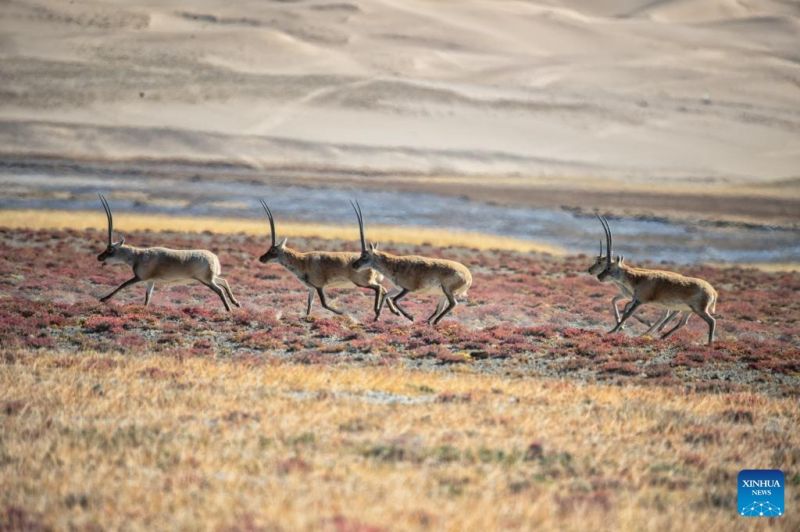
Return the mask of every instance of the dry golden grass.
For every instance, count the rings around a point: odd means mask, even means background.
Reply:
[[[800,271],[800,263],[786,262],[760,262],[756,263],[750,263],[742,264],[743,267],[755,269],[766,272],[795,272]],[[731,264],[721,263],[715,263],[711,262],[706,265],[719,268],[730,268]]]
[[[609,387],[564,381],[510,379],[462,372],[444,373],[416,372],[395,368],[324,367],[146,356],[38,353],[6,353],[0,372],[0,514],[58,528],[200,529],[237,528],[356,530],[359,524],[389,529],[488,530],[501,528],[528,529],[746,530],[766,523],[736,517],[736,474],[740,468],[782,467],[789,478],[800,457],[775,449],[800,449],[800,414],[794,401],[747,393],[709,395],[684,393],[674,388]],[[771,524],[788,530],[800,527],[795,480],[787,491],[787,515]],[[752,424],[730,412],[753,412]]]
[[[469,366],[452,366],[449,372],[410,371],[397,367],[306,366],[262,360],[183,359],[133,350],[124,356],[91,353],[13,352],[0,350],[0,528],[55,528],[338,530],[405,529],[466,530],[523,529],[750,530],[769,525],[788,530],[799,530],[800,412],[795,401],[756,393],[690,393],[679,387],[601,386],[569,381],[474,374]],[[736,515],[736,473],[742,468],[780,468],[787,474],[787,516],[769,523]],[[251,220],[179,219],[125,214],[125,229],[265,233],[266,224]],[[104,227],[102,213],[0,211],[0,227]],[[353,238],[353,228],[287,224],[284,235]],[[458,245],[448,233],[439,233],[440,242],[418,230],[399,232],[398,241]]]
[[[427,243],[439,247],[461,247],[479,249],[498,249],[525,252],[540,252],[564,256],[564,250],[554,246],[514,238],[471,232],[455,232],[431,228],[388,227],[375,225],[369,228],[370,238],[377,242],[419,245]],[[171,231],[194,232],[212,231],[219,234],[241,233],[268,236],[268,226],[266,221],[250,219],[195,217],[180,217],[151,214],[122,213],[115,217],[115,228],[123,234],[127,231]],[[35,229],[80,229],[95,228],[103,230],[107,225],[103,212],[93,211],[0,210],[0,227]],[[358,241],[357,225],[343,226],[303,223],[281,222],[278,229],[281,237],[311,237]]]

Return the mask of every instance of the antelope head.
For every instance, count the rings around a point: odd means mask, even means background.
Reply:
[[[107,201],[103,195],[99,193],[99,196],[107,217],[108,231],[107,248],[97,256],[97,260],[103,262],[103,263],[126,262],[123,257],[121,257],[118,251],[124,244],[124,236],[121,236],[120,242],[113,242],[113,216]]]
[[[272,213],[265,201],[262,199],[260,202],[266,213],[269,221],[271,234],[271,245],[265,253],[258,258],[261,263],[266,263],[273,260],[277,260],[281,258],[285,250],[287,240],[285,237],[280,243],[276,244],[276,234],[274,220]]]
[[[600,243],[599,252],[593,263],[588,270],[588,273],[594,276],[598,276],[606,267],[606,259],[604,255],[603,244],[601,239]]]
[[[608,222],[605,218],[598,215],[600,221],[606,236],[606,253],[603,257],[602,240],[600,254],[590,269],[589,272],[597,276],[598,280],[602,282],[610,282],[622,279],[622,269],[624,257],[618,255],[612,261],[613,245],[613,239]]]
[[[375,259],[375,254],[378,249],[378,245],[374,243],[370,243],[368,248],[365,238],[363,220],[363,215],[360,206],[357,201],[355,205],[351,200],[351,204],[356,214],[358,220],[360,232],[361,254],[359,258],[355,261],[353,263],[352,267],[358,271],[364,270],[368,268],[373,267]]]

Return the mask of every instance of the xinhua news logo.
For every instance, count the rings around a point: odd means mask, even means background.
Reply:
[[[784,473],[779,470],[742,470],[738,475],[738,511],[740,516],[749,517],[779,517],[783,515],[785,510],[784,501]]]

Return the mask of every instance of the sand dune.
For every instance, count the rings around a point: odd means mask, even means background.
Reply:
[[[797,177],[800,166],[800,62],[797,50],[800,4],[765,0],[680,0],[421,1],[417,0],[261,2],[61,2],[46,0],[37,3],[9,2],[2,5],[0,132],[3,153],[110,159],[131,157],[229,160],[273,169],[275,165],[398,173],[622,176],[659,183],[689,180],[755,182]]]
[[[639,6],[628,13],[627,16],[644,16],[656,20],[672,22],[692,23],[754,17],[776,14],[785,15],[796,15],[798,10],[796,3],[776,1],[744,2],[737,0],[655,0],[647,2],[639,2]]]

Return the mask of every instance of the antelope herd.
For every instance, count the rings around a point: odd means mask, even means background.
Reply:
[[[336,314],[344,313],[328,304],[324,289],[330,287],[355,286],[372,289],[375,293],[375,300],[374,304],[375,320],[379,318],[384,301],[388,303],[389,307],[395,314],[399,314],[391,299],[386,299],[386,290],[382,284],[383,275],[374,269],[355,269],[352,264],[359,258],[358,254],[349,252],[300,252],[292,249],[286,245],[287,239],[284,239],[277,245],[274,218],[266,202],[260,200],[270,223],[271,241],[270,248],[258,259],[262,263],[276,261],[296,276],[309,289],[306,316],[310,315],[315,292],[324,308]]]
[[[310,315],[315,294],[324,308],[336,314],[344,314],[341,310],[328,304],[325,288],[355,286],[374,290],[374,319],[378,321],[384,302],[393,313],[414,322],[414,317],[400,306],[400,300],[411,292],[440,294],[436,308],[426,321],[434,325],[451,312],[466,294],[472,283],[471,273],[465,265],[451,260],[412,255],[396,255],[380,251],[377,244],[366,242],[363,215],[359,204],[351,202],[359,227],[361,252],[298,251],[288,247],[286,238],[277,243],[274,217],[267,203],[261,200],[270,228],[271,243],[267,251],[257,259],[264,264],[275,261],[295,275],[308,289],[306,317]],[[679,322],[661,337],[666,338],[685,325],[694,313],[708,324],[708,345],[714,342],[715,320],[712,315],[715,310],[717,292],[707,281],[667,271],[638,268],[625,264],[622,256],[613,257],[613,237],[607,219],[598,216],[605,234],[605,251],[601,240],[599,255],[587,271],[603,283],[613,283],[620,291],[612,300],[615,325],[608,333],[615,333],[623,329],[626,321],[633,317],[650,327],[643,335],[662,331],[675,316],[682,312]],[[230,303],[240,306],[226,280],[220,276],[221,268],[218,256],[207,250],[178,250],[161,247],[139,248],[125,244],[123,236],[118,243],[113,241],[113,216],[105,196],[99,195],[109,223],[107,248],[96,258],[103,263],[120,263],[130,265],[134,275],[100,300],[105,302],[123,289],[142,282],[146,283],[145,305],[149,305],[156,283],[198,281],[212,290],[220,297],[227,311],[231,311]],[[647,304],[663,308],[663,314],[651,324],[635,315],[636,310]],[[384,276],[400,290],[391,295],[382,284]],[[617,303],[629,298],[621,315]]]

